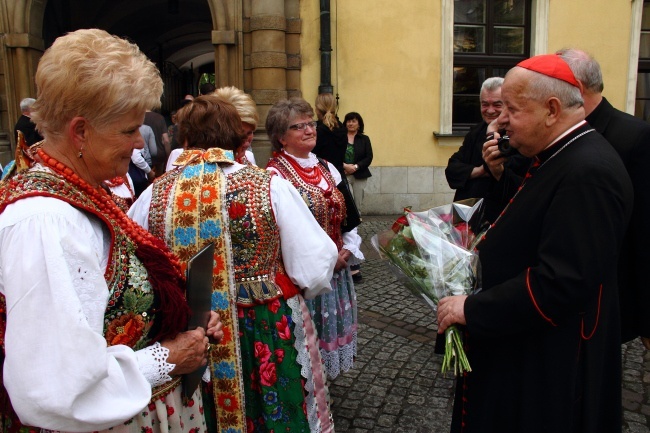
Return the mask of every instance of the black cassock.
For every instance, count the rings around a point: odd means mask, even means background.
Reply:
[[[616,269],[619,250],[631,212],[633,197],[631,182],[617,153],[602,136],[585,124],[539,155],[540,167],[532,169],[522,188],[479,246],[483,280],[483,291],[468,298],[465,305],[467,354],[473,371],[458,380],[452,426],[452,432],[509,433],[558,433],[571,432],[608,433],[621,431],[621,362]]]

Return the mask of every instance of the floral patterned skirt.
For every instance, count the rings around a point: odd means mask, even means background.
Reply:
[[[325,378],[317,348],[316,338],[308,310],[301,297],[297,296],[287,301],[278,298],[266,304],[249,307],[238,307],[239,319],[239,326],[245,394],[247,433],[289,431],[293,433],[302,433],[334,431],[329,410],[329,396],[325,382]],[[306,318],[308,322],[308,326],[301,322]],[[311,332],[305,332],[305,328],[311,328]]]
[[[204,410],[200,389],[196,390],[186,406],[182,402],[182,395],[181,386],[177,386],[170,394],[151,403],[143,409],[141,413],[123,424],[98,433],[204,433],[208,432],[203,414]],[[40,433],[61,433],[49,430],[41,429]]]
[[[310,310],[316,327],[320,342],[320,351],[329,378],[334,379],[342,372],[346,372],[352,368],[357,352],[357,305],[356,294],[349,267],[333,275],[331,282],[332,292],[318,296],[314,299],[305,301]]]

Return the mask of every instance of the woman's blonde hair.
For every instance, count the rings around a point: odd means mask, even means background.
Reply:
[[[236,87],[230,86],[217,89],[213,93],[226,101],[231,103],[237,110],[242,122],[246,123],[253,126],[255,130],[259,121],[259,116],[257,112],[256,105],[252,97]]]
[[[334,97],[331,93],[322,93],[317,96],[315,103],[316,116],[331,130],[340,126],[340,125],[336,117],[336,101]]]
[[[157,68],[139,49],[137,45],[98,29],[85,29],[75,31],[56,39],[54,43],[43,55],[39,63],[35,78],[37,89],[37,100],[31,111],[32,119],[40,132],[45,138],[62,135],[66,124],[74,117],[79,116],[86,118],[95,128],[101,128],[121,116],[135,109],[144,110],[159,107],[163,88],[163,83]]]

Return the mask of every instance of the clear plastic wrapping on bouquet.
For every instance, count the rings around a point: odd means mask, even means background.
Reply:
[[[467,200],[433,208],[423,212],[415,212],[405,209],[405,214],[396,221],[390,230],[374,235],[370,241],[400,282],[419,298],[423,300],[436,312],[439,300],[446,296],[469,295],[481,289],[480,278],[481,274],[479,259],[475,249],[483,234],[480,229],[482,199]],[[464,350],[461,335],[455,324],[445,329],[444,353],[441,372],[453,371],[455,375],[472,370]]]
[[[438,302],[441,297],[474,293],[480,289],[480,264],[478,256],[474,250],[481,234],[475,235],[472,227],[478,227],[481,216],[482,199],[472,199],[440,206],[421,212],[406,211],[404,217],[397,221],[391,230],[379,233],[371,239],[373,245],[401,283],[436,311]]]

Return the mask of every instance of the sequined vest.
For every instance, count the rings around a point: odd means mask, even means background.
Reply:
[[[281,259],[279,231],[272,211],[270,189],[271,173],[253,166],[248,166],[228,175],[227,202],[232,243],[238,306],[246,306],[268,302],[281,296],[288,298],[296,294],[297,289],[286,275]]]
[[[317,165],[317,169],[321,170],[322,174],[328,185],[327,190],[322,189],[305,181],[296,171],[286,159],[286,156],[280,154],[270,160],[267,166],[275,168],[282,176],[293,184],[300,194],[319,224],[335,243],[340,251],[342,244],[341,224],[345,217],[346,211],[344,197],[337,188],[335,181],[330,172],[320,164]]]

